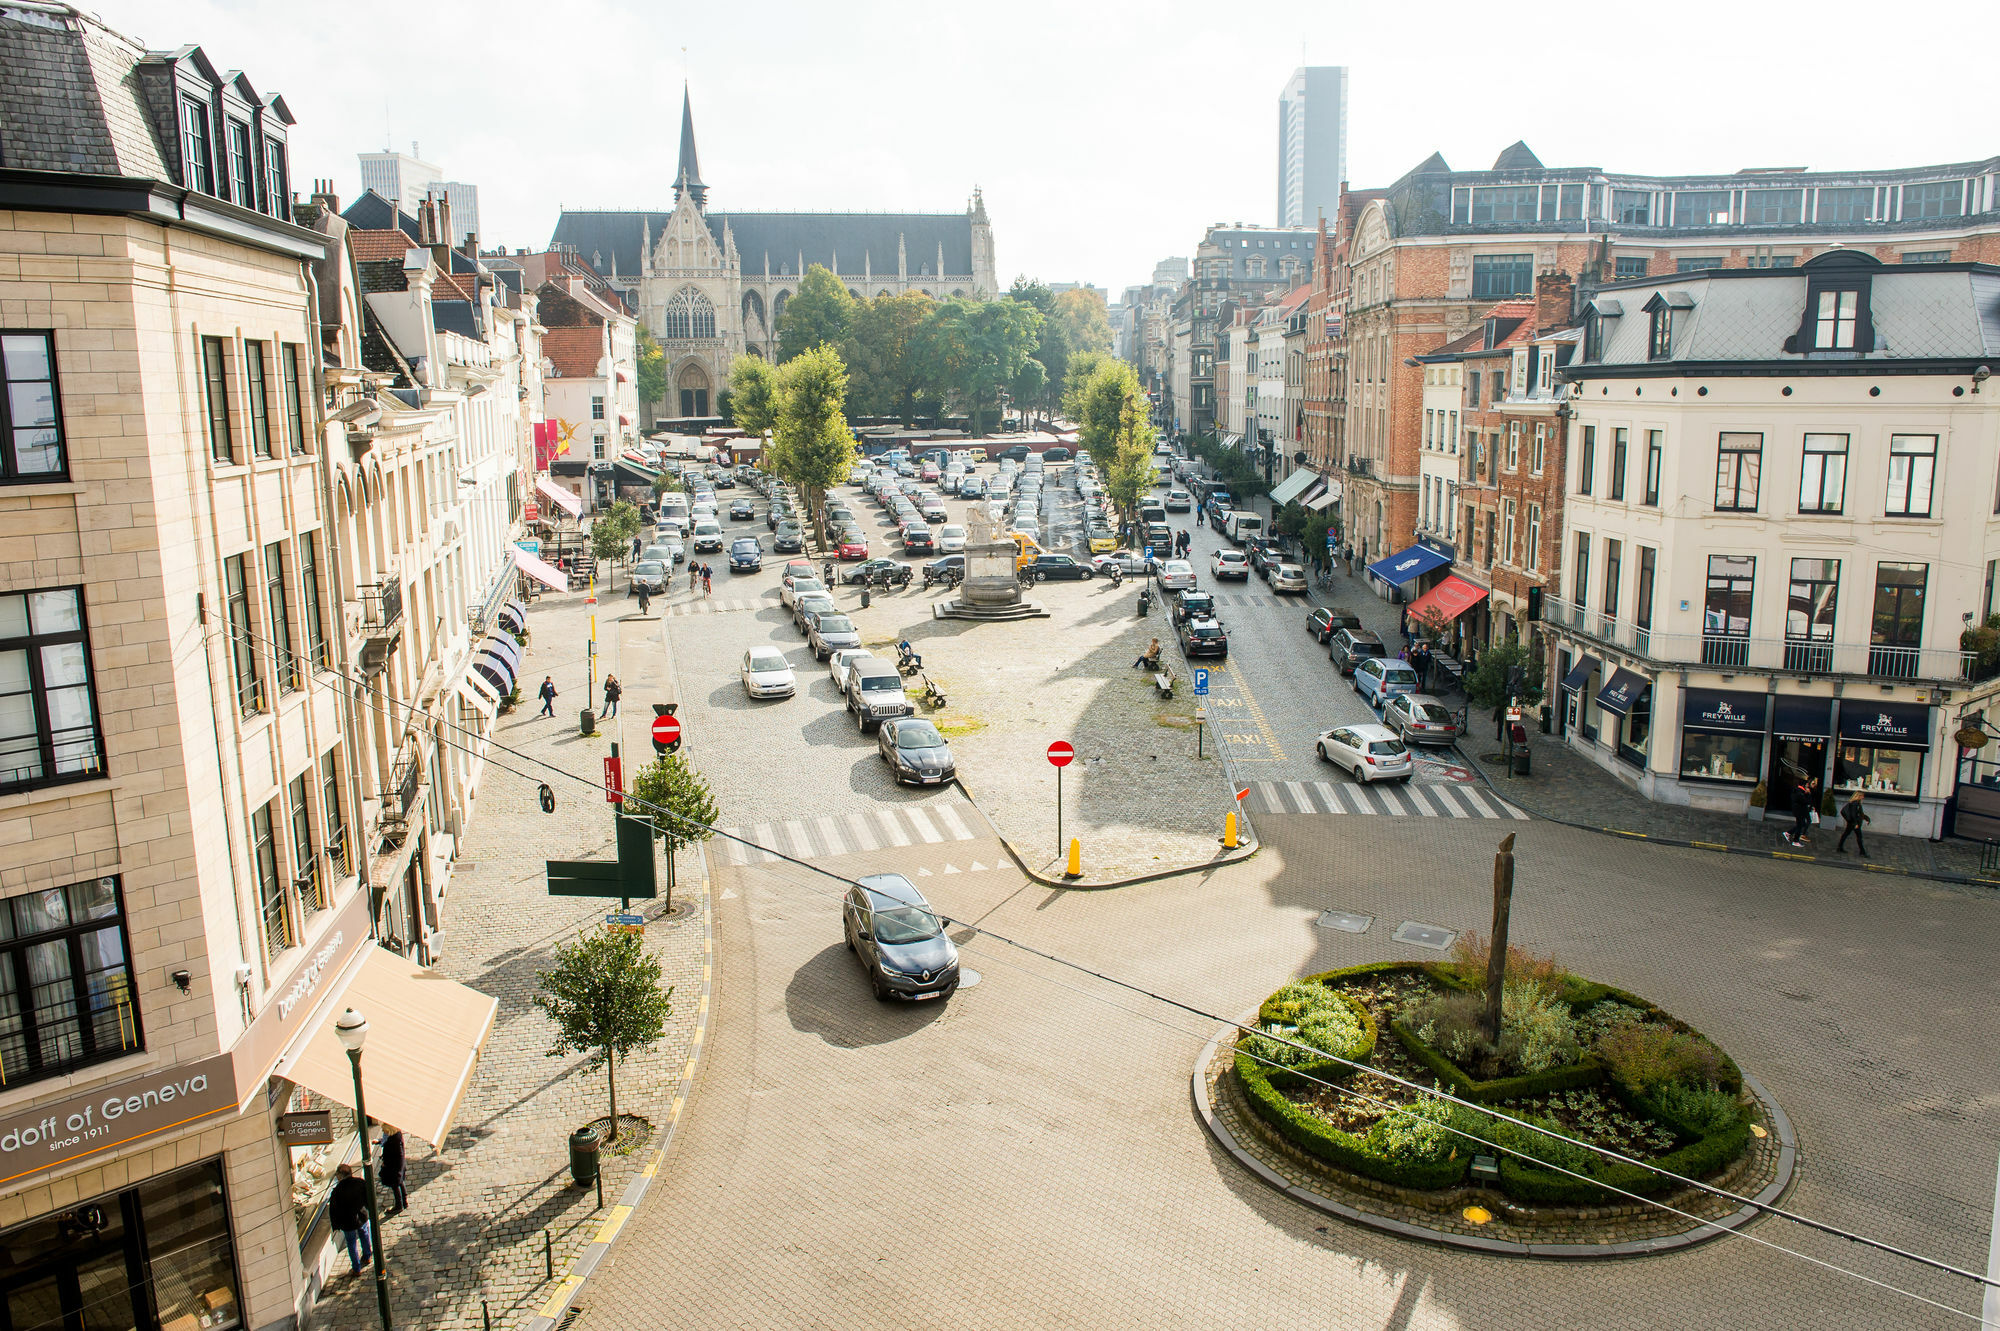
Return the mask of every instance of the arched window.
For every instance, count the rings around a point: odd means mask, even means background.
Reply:
[[[764,304],[761,294],[751,289],[744,294],[742,311],[746,332],[755,331],[761,332],[764,322]]]
[[[954,288],[951,293],[952,297],[957,298],[963,297],[964,293],[962,289],[958,289]]]
[[[771,308],[772,326],[774,330],[777,324],[784,316],[790,297],[790,292],[781,290],[773,299]]]
[[[667,304],[664,321],[664,336],[669,339],[712,338],[716,335],[715,311],[712,305],[704,295],[694,288],[685,288]]]

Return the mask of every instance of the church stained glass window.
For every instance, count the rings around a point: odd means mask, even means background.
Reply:
[[[712,338],[716,336],[715,309],[705,296],[693,288],[687,288],[676,295],[665,308],[664,335],[667,339]]]

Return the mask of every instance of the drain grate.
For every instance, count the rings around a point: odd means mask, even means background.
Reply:
[[[1397,941],[1434,950],[1444,951],[1450,948],[1457,936],[1455,931],[1439,926],[1406,920],[1396,928],[1392,936]]]
[[[1320,915],[1317,922],[1318,927],[1336,930],[1353,934],[1361,934],[1367,932],[1372,925],[1374,916],[1353,912],[1333,910],[1325,910]]]
[[[566,1309],[561,1320],[558,1324],[557,1331],[571,1331],[583,1317],[584,1311],[582,1307],[573,1306]]]
[[[977,986],[983,978],[980,972],[961,966],[958,989],[966,989]]]

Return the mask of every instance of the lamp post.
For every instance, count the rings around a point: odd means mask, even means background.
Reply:
[[[393,1327],[376,1193],[375,1171],[368,1135],[369,1120],[365,1108],[361,1070],[361,1056],[368,1029],[366,1018],[350,1006],[335,1023],[336,1032],[349,1058],[352,1069],[355,1094],[355,1108],[362,1145],[364,1176],[367,1192],[368,1217],[371,1233],[378,1309],[384,1331],[392,1331]]]

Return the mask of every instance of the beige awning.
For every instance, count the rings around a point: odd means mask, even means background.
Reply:
[[[538,493],[548,498],[572,517],[579,517],[582,512],[582,502],[579,497],[558,485],[546,476],[539,476],[534,487]]]
[[[352,1066],[333,1026],[346,1008],[357,1009],[369,1023],[360,1065],[368,1115],[436,1145],[443,1141],[470,1080],[495,1017],[497,1000],[421,967],[384,948],[371,946],[341,998],[328,1006],[325,1016],[281,1075],[351,1109],[354,1105]]]

